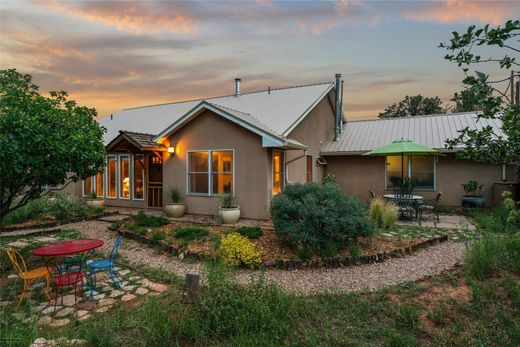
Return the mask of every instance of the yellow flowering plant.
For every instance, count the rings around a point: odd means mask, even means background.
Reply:
[[[254,244],[245,237],[235,232],[231,232],[222,238],[220,245],[220,252],[226,264],[232,266],[238,266],[242,264],[251,267],[259,266],[262,262],[260,252],[256,248]]]

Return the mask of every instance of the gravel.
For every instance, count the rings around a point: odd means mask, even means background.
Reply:
[[[403,282],[414,281],[437,274],[453,267],[462,261],[465,248],[464,243],[456,243],[448,241],[421,250],[412,255],[401,258],[393,258],[380,263],[352,266],[344,268],[328,269],[314,269],[289,271],[273,269],[265,270],[264,277],[267,282],[276,284],[287,291],[302,294],[311,294],[321,292],[374,290],[387,286],[395,285]],[[121,254],[134,266],[140,266],[144,265],[154,268],[161,268],[183,277],[188,273],[200,274],[204,268],[203,263],[186,260],[181,260],[176,257],[157,253],[154,249],[133,240],[125,239],[120,249]],[[103,239],[105,243],[101,250],[108,255],[117,235],[106,228],[111,224],[100,221],[87,221],[68,225],[70,229],[80,230],[86,237]],[[251,279],[259,276],[262,271],[240,270],[237,275],[237,282],[243,284],[250,283]]]

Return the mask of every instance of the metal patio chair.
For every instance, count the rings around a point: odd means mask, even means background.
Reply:
[[[395,194],[395,202],[401,219],[407,219],[412,220],[417,219],[418,213],[416,203],[413,198],[413,195],[407,194]]]
[[[88,265],[89,270],[90,286],[90,297],[92,297],[93,292],[96,286],[97,279],[96,278],[96,271],[102,271],[107,273],[115,287],[119,289],[121,288],[122,281],[121,279],[115,270],[115,257],[117,253],[121,243],[123,236],[118,236],[115,242],[110,254],[109,259],[101,259],[92,261]]]
[[[435,228],[438,222],[440,222],[439,211],[439,205],[440,199],[442,195],[442,192],[438,192],[435,198],[430,200],[424,200],[422,204],[419,207],[419,226],[421,223],[423,214],[426,213],[431,213]]]
[[[74,296],[75,304],[77,304],[77,299],[79,295],[83,296],[83,280],[85,277],[83,273],[84,268],[83,267],[85,263],[87,255],[87,252],[82,254],[82,255],[80,260],[77,265],[76,269],[65,272],[58,272],[53,276],[54,296],[54,314],[56,310],[59,291],[59,288],[68,287],[74,287]],[[63,306],[63,300],[64,294],[62,291],[61,298],[62,304]]]

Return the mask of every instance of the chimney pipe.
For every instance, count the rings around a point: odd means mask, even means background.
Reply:
[[[240,96],[241,92],[240,94],[240,87],[241,79],[239,78],[235,78],[235,96]]]
[[[335,130],[334,141],[338,141],[339,140],[341,121],[341,103],[340,99],[341,93],[341,75],[342,74],[338,73],[335,76]]]
[[[271,88],[272,87],[268,86],[268,94],[271,94]]]
[[[344,95],[343,90],[344,84],[344,80],[341,80],[341,87],[340,104],[340,133],[343,133],[343,124],[345,120],[344,121],[343,114],[343,99]]]

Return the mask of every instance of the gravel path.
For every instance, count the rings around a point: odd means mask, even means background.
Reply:
[[[320,269],[288,271],[272,269],[265,270],[265,279],[269,282],[277,284],[287,291],[304,294],[308,294],[326,291],[357,291],[367,289],[372,290],[408,281],[413,281],[439,273],[454,266],[462,260],[465,247],[463,242],[455,243],[448,241],[419,251],[413,255],[400,258],[392,258],[382,263],[370,264],[333,269]],[[198,262],[182,261],[175,257],[159,254],[151,248],[126,238],[121,247],[120,251],[132,265],[144,265],[173,272],[182,277],[187,273],[201,273],[204,264]],[[101,250],[108,254],[115,240],[116,234],[106,228],[110,223],[98,221],[88,221],[69,225],[69,229],[78,229],[88,237],[106,240]],[[240,270],[236,277],[239,283],[248,284],[254,278],[260,275],[261,271]]]

